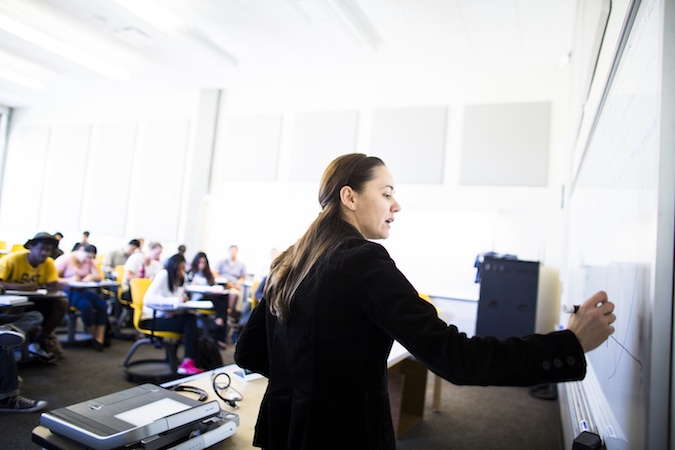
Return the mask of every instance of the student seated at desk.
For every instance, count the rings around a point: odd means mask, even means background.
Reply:
[[[53,236],[45,232],[40,232],[23,245],[29,250],[14,252],[0,259],[0,284],[6,289],[32,291],[43,288],[50,292],[59,290],[58,275],[53,260],[50,256],[57,242]],[[68,299],[64,296],[31,297],[35,304],[35,308],[44,316],[41,330],[35,341],[29,345],[29,351],[45,362],[54,362],[62,352],[54,332],[55,328],[60,324],[69,308]]]
[[[215,285],[215,277],[211,270],[209,261],[207,255],[203,252],[199,252],[194,257],[187,276],[188,284],[192,285],[211,286]],[[216,316],[212,323],[216,328],[211,330],[211,334],[219,347],[225,348],[227,312],[228,304],[222,296],[215,296],[209,297],[207,294],[208,299],[212,300],[216,311]],[[204,298],[204,294],[198,293],[191,294],[191,301],[200,300]]]
[[[154,277],[144,296],[141,320],[141,328],[181,333],[183,337],[184,349],[184,358],[177,371],[179,374],[190,375],[203,372],[203,369],[196,367],[194,360],[198,350],[198,334],[196,316],[191,313],[183,311],[173,311],[153,310],[152,305],[162,305],[166,303],[163,299],[170,298],[177,298],[184,303],[188,298],[185,292],[186,266],[186,261],[183,255],[175,254],[166,261],[165,268],[159,271]]]
[[[102,351],[105,343],[105,331],[107,323],[107,303],[98,293],[91,289],[71,289],[67,289],[67,293],[72,305],[79,310],[82,321],[86,329],[93,338],[92,347],[98,351]],[[102,277],[94,262],[97,251],[96,246],[89,244],[83,244],[71,253],[60,256],[55,262],[60,282],[65,285],[72,281],[79,282],[89,282],[100,281]]]
[[[130,256],[139,250],[140,244],[139,239],[131,239],[124,249],[114,250],[108,253],[103,260],[101,269],[108,278],[115,280],[116,278],[115,267],[119,265],[125,265]]]
[[[243,305],[241,296],[243,291],[244,283],[246,276],[246,270],[245,266],[238,258],[238,246],[232,244],[229,248],[229,257],[219,263],[217,269],[219,276],[225,278],[227,282],[226,286],[229,290],[229,311],[231,315],[238,315]]]
[[[0,413],[22,412],[27,413],[39,411],[46,406],[47,402],[33,400],[20,395],[18,371],[14,353],[14,348],[22,344],[27,334],[38,328],[43,319],[42,315],[37,311],[31,311],[21,314],[0,314],[0,351]],[[0,285],[0,295],[4,292]]]

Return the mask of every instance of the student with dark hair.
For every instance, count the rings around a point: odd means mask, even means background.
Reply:
[[[90,235],[89,231],[84,231],[82,235],[82,241],[74,245],[71,251],[73,251],[73,252],[79,248],[80,246],[85,245],[89,243],[88,240]]]
[[[215,277],[210,267],[210,264],[207,255],[203,252],[198,252],[194,257],[190,266],[190,269],[187,275],[189,284],[195,285],[210,286],[215,285]],[[200,299],[193,296],[191,300],[198,300]]]
[[[131,239],[123,249],[118,250],[114,250],[106,254],[103,260],[101,268],[106,276],[112,279],[116,279],[115,268],[116,266],[125,264],[130,256],[139,250],[140,242],[136,239]]]
[[[53,260],[50,256],[57,242],[53,236],[45,232],[40,232],[24,244],[27,250],[14,252],[7,255],[0,259],[0,284],[6,289],[33,291],[43,288],[51,292],[59,289],[58,274]],[[54,362],[61,350],[54,332],[55,328],[60,324],[69,308],[68,299],[64,296],[48,296],[50,297],[33,298],[36,308],[44,318],[40,332],[33,343],[29,344],[29,351],[42,361],[47,362]]]
[[[198,333],[196,317],[193,313],[159,310],[153,312],[152,305],[167,305],[167,298],[172,298],[176,304],[187,301],[188,297],[185,292],[186,271],[185,273],[186,261],[183,255],[175,254],[166,261],[165,268],[159,271],[154,277],[144,297],[141,321],[141,327],[155,330],[176,332],[183,334],[184,358],[178,369],[179,374],[193,375],[204,371],[196,366],[194,361],[197,355],[198,347]]]
[[[96,291],[89,289],[77,289],[70,292],[66,291],[71,301],[71,305],[78,309],[86,329],[93,338],[92,347],[98,351],[102,351],[105,343],[105,333],[107,322],[107,303]],[[81,282],[100,281],[102,277],[94,262],[98,249],[92,244],[85,244],[69,254],[64,254],[54,262],[59,276],[59,281],[65,285],[72,281]]]
[[[586,371],[585,353],[604,342],[613,331],[614,307],[604,292],[598,292],[585,302],[569,320],[567,330],[547,334],[505,339],[469,337],[440,320],[433,305],[419,298],[417,291],[398,269],[384,247],[372,240],[388,238],[395,215],[402,209],[394,197],[394,179],[381,159],[360,154],[348,154],[333,160],[322,176],[319,197],[322,211],[301,238],[274,261],[266,284],[262,301],[254,310],[237,343],[234,360],[240,366],[270,378],[260,410],[253,444],[268,450],[339,449],[349,448],[392,449],[396,446],[387,389],[387,357],[395,339],[436,374],[455,384],[529,386],[533,384],[583,379]],[[349,426],[345,425],[338,417],[349,417]]]
[[[216,313],[214,319],[208,322],[211,335],[214,339],[219,347],[226,348],[225,342],[227,331],[227,310],[228,306],[227,297],[222,295],[213,295],[197,293],[191,293],[191,300],[197,301],[203,299],[207,299],[213,302]],[[187,276],[189,285],[210,286],[215,286],[215,276],[212,271],[207,255],[203,252],[198,252],[193,259]]]

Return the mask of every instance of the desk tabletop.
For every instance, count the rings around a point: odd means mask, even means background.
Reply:
[[[252,446],[255,425],[257,420],[260,405],[268,384],[267,378],[260,378],[246,381],[235,373],[243,371],[235,363],[195,375],[170,381],[160,385],[165,388],[169,388],[179,385],[192,386],[204,390],[208,395],[208,400],[217,400],[223,410],[232,412],[239,415],[239,426],[236,433],[212,448],[219,450],[250,450]],[[216,395],[212,385],[214,375],[225,372],[231,377],[231,385],[243,398],[237,402],[238,407],[234,409]],[[66,441],[54,435],[45,427],[37,426],[33,431],[33,441],[53,450],[79,450],[83,448],[70,441]],[[388,366],[391,367],[410,356],[403,346],[395,342],[388,359]],[[228,398],[235,397],[237,393],[226,391],[223,395]],[[180,391],[181,395],[195,397],[193,393]]]
[[[48,291],[45,289],[40,289],[33,291],[11,290],[7,290],[4,292],[8,295],[12,295],[25,296],[31,298],[37,298],[44,297],[42,298],[64,297],[67,295],[62,291]]]
[[[118,282],[111,280],[102,280],[100,281],[67,281],[66,283],[71,289],[84,288],[110,287],[118,286]]]

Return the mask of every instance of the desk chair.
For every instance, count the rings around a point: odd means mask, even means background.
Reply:
[[[131,306],[133,310],[133,324],[138,333],[145,336],[137,340],[132,346],[126,356],[123,364],[126,374],[127,380],[131,381],[137,379],[160,381],[165,381],[176,376],[178,365],[177,349],[183,335],[179,333],[164,331],[157,331],[140,327],[144,296],[151,283],[151,279],[137,278],[130,280],[131,299],[132,298]],[[141,346],[149,345],[164,349],[165,359],[152,358],[144,359],[138,358],[132,361],[132,357]]]
[[[80,317],[80,312],[76,307],[71,304],[65,316],[66,322],[66,331],[65,335],[61,332],[56,333],[60,343],[63,347],[82,346],[90,344],[93,339],[93,336],[83,329],[78,331],[78,320]]]
[[[121,305],[121,309],[119,313],[115,318],[113,325],[113,333],[116,338],[123,339],[133,338],[134,336],[126,334],[122,332],[123,327],[127,324],[132,310],[131,302],[123,298],[122,295],[124,292],[124,265],[118,265],[114,267],[118,286],[116,297],[116,302]]]
[[[251,309],[253,309],[257,306],[258,302],[259,301],[255,298],[255,294],[260,284],[260,281],[253,281],[251,288],[251,294],[249,298],[249,300],[251,304]]]
[[[25,250],[25,248],[23,244],[13,244],[10,250],[10,253],[18,251]]]

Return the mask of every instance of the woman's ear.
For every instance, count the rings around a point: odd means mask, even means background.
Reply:
[[[343,205],[349,209],[353,209],[355,193],[353,189],[350,186],[346,185],[340,189],[340,198]]]

